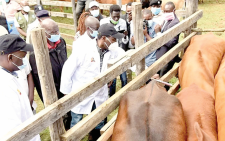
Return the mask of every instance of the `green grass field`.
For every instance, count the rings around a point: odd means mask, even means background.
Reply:
[[[220,4],[217,3],[212,0],[205,0],[204,3],[199,5],[199,9],[201,9],[204,11],[203,14],[203,18],[198,21],[198,28],[206,29],[210,29],[223,28],[225,24],[225,17],[224,12],[225,14],[225,0],[219,0],[220,2]],[[41,139],[43,141],[48,141],[52,140],[50,138],[48,127],[47,129],[43,131],[40,133]],[[68,24],[73,24],[73,19],[70,19],[58,17],[51,17],[57,22],[62,22]],[[44,107],[36,92],[35,93],[35,101],[36,101],[38,106],[37,108],[37,112],[41,111]],[[74,31],[60,28],[60,32],[69,34],[73,35],[75,34]],[[213,33],[216,35],[224,39],[225,38],[225,34],[222,32],[218,33]],[[108,120],[110,120],[117,111],[119,109],[117,109],[108,116]],[[64,8],[64,12],[72,13],[71,8],[67,8],[69,9]],[[117,91],[121,88],[120,80],[118,81],[117,82]],[[171,81],[169,82],[174,84],[177,80],[177,78],[174,78],[170,80]],[[66,39],[67,44],[71,44],[72,46],[72,40],[68,40]],[[57,7],[53,9],[55,10],[53,11],[59,11],[59,8]],[[71,53],[71,50],[68,50],[68,55],[72,54]],[[83,141],[87,141],[87,136],[82,140]],[[48,9],[51,7],[46,7],[44,8]],[[108,13],[106,12],[105,12],[103,13]],[[204,33],[202,34],[207,34],[205,33]]]

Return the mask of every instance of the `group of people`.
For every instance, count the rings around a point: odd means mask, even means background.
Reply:
[[[127,50],[134,49],[135,43],[135,38],[133,29],[132,14],[132,3],[126,4],[126,14],[122,14],[121,9],[119,5],[112,5],[110,8],[110,16],[107,18],[100,13],[99,3],[95,1],[78,1],[78,5],[84,6],[77,6],[77,13],[80,13],[77,31],[74,38],[72,54],[67,58],[66,42],[60,35],[59,28],[56,22],[49,17],[49,12],[40,5],[36,5],[33,12],[30,10],[29,3],[24,0],[17,2],[13,0],[5,0],[6,6],[14,3],[18,3],[18,8],[14,13],[13,21],[8,19],[6,10],[1,10],[1,17],[6,22],[1,22],[1,26],[5,27],[5,31],[0,33],[0,75],[5,78],[0,81],[1,85],[2,97],[0,100],[0,110],[6,115],[0,118],[0,125],[2,125],[0,129],[0,138],[8,132],[25,121],[33,115],[32,110],[34,110],[33,100],[34,98],[34,88],[36,88],[38,94],[43,103],[43,97],[35,58],[35,54],[31,45],[32,44],[31,31],[36,28],[44,28],[45,30],[47,43],[55,86],[57,93],[59,99],[66,95],[75,91],[100,74],[107,70],[107,63],[111,60],[124,55]],[[165,6],[163,12],[161,9],[161,0],[152,0],[149,7],[143,7],[142,11],[144,24],[143,26],[144,42],[147,42],[166,31],[178,23],[180,23],[175,13],[175,7],[172,2],[168,2]],[[88,114],[99,106],[116,92],[116,78],[109,83],[106,84],[77,105],[69,112],[64,117],[64,123],[67,130],[75,125],[82,119],[84,114]],[[179,34],[170,41],[155,51],[146,56],[146,67],[150,66],[165,53],[178,43]],[[97,140],[100,135],[100,130],[108,120],[104,118],[90,133],[89,140]],[[166,65],[163,69],[159,71],[159,75],[161,76],[171,69],[178,57],[175,57],[171,62]],[[127,84],[127,74],[125,70],[120,76],[122,88]],[[19,35],[14,34],[9,30],[15,25]],[[38,135],[31,140],[41,140]],[[83,12],[85,2],[87,9]],[[13,26],[8,24],[10,20],[13,24]]]

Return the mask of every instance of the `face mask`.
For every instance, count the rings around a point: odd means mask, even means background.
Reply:
[[[111,24],[112,22],[115,26],[116,25],[120,22],[118,21],[120,20],[116,21],[111,18],[110,22],[111,20]]]
[[[106,38],[110,43],[109,47],[106,42],[103,43],[107,46],[108,50],[111,44],[112,44],[110,40],[106,37]]]
[[[10,55],[12,55],[19,59],[21,59],[23,63],[21,66],[19,66],[12,62],[16,67],[20,70],[24,69],[27,65],[27,61],[28,62],[26,57],[22,58],[19,57],[13,54]]]
[[[23,9],[23,11],[28,12],[30,11],[30,7],[28,6],[24,6]]]
[[[164,13],[164,15],[163,15],[166,21],[173,20],[174,20],[175,17],[173,12],[169,12],[171,13]]]
[[[51,36],[52,37],[47,39],[51,42],[57,42],[60,38],[60,34],[58,35],[51,35],[46,32],[47,34]]]
[[[153,23],[153,20],[148,20],[148,27],[152,27]]]
[[[8,1],[10,0],[5,0],[6,3],[10,2]]]
[[[99,10],[92,10],[94,11],[90,11],[91,15],[94,17],[98,17],[99,15]]]
[[[98,34],[98,31],[97,30],[93,30],[90,26],[89,28],[93,31],[91,32],[94,32],[89,34],[94,38],[96,38]]]
[[[151,10],[154,15],[158,15],[161,11],[161,8],[158,8],[152,7]]]

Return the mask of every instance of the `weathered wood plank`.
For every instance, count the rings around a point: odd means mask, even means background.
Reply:
[[[75,34],[77,31],[77,21],[76,8],[75,0],[71,0],[72,10],[73,14],[74,26]]]
[[[171,79],[178,74],[178,70],[180,65],[180,63],[178,64],[174,67],[168,72],[160,78],[162,80],[166,82],[167,82]]]
[[[67,48],[68,49],[72,49],[72,45],[66,44]]]
[[[73,19],[73,14],[69,13],[57,12],[55,12],[49,11],[50,16],[61,17]]]
[[[175,95],[177,91],[178,91],[180,87],[179,82],[179,80],[177,80],[177,82],[169,89],[168,93],[171,95]]]
[[[32,43],[34,47],[35,57],[36,62],[40,81],[42,89],[42,93],[44,101],[45,107],[47,107],[53,103],[58,100],[58,98],[54,82],[52,71],[52,69],[49,57],[49,50],[48,50],[46,37],[45,30],[43,29],[35,29],[31,31]],[[64,127],[62,118],[61,118],[55,122],[49,127],[50,131],[51,139],[55,141],[59,141],[60,139],[60,135],[66,132]]]
[[[70,24],[57,23],[60,28],[71,29],[69,30],[74,30],[74,26]]]
[[[107,124],[102,127],[100,131],[101,135],[107,130],[108,130],[109,127],[114,123],[117,118],[118,113],[116,113],[113,117]]]
[[[139,48],[140,47],[144,44],[143,26],[142,9],[142,4],[140,3],[135,2],[133,3],[132,4],[132,18],[134,35],[135,45],[135,49]],[[145,59],[144,57],[141,61],[136,64],[136,75],[138,75],[145,70]]]
[[[67,39],[74,40],[74,36],[69,34],[61,33],[59,34],[65,39]]]
[[[126,70],[130,67],[144,58],[148,54],[155,50],[170,40],[179,33],[187,28],[198,20],[202,17],[202,11],[199,11],[194,14],[188,18],[180,22],[180,23],[161,35],[161,37],[157,37],[134,51],[136,53],[131,53],[127,58],[123,59],[119,62],[110,68],[104,73],[93,79],[85,85],[81,87],[78,91],[72,93],[62,98],[37,114],[13,130],[5,136],[1,138],[1,140],[14,141],[22,140],[25,141],[30,139],[34,136],[39,133],[48,126],[57,120],[70,110],[80,102],[90,95],[95,91]],[[127,87],[131,87],[133,83],[137,83],[137,85],[140,80],[145,81],[145,75],[140,75],[142,76],[137,77],[136,81],[128,83],[129,85],[125,86],[124,89]],[[159,66],[152,65],[149,69],[155,68],[157,71],[153,70],[154,73],[158,71],[167,62],[168,56],[165,62],[159,63]],[[109,111],[109,113],[105,112],[103,116],[106,117],[111,111],[115,109],[115,107],[109,108],[108,107],[102,112]],[[62,139],[72,138],[71,134],[72,130],[62,136]],[[115,99],[120,100],[120,97],[116,97],[119,93],[109,99],[113,100]],[[89,130],[84,132],[85,135]],[[88,127],[91,129],[93,125]],[[133,57],[135,58],[129,58],[129,56]],[[154,67],[159,67],[157,69]],[[139,78],[143,76],[142,79]],[[162,59],[165,59],[163,56]],[[148,75],[150,74],[145,74]],[[94,113],[97,114],[99,113]]]
[[[114,121],[111,126],[107,129],[107,132],[104,132],[97,141],[108,141],[111,137],[112,136],[115,123]]]
[[[225,28],[213,29],[205,29],[195,28],[190,29],[194,32],[225,32]]]
[[[78,123],[64,134],[61,136],[63,141],[69,141],[73,140],[74,141],[78,141],[80,140],[89,132],[102,120],[117,107],[118,107],[120,100],[125,93],[129,91],[138,89],[141,86],[146,83],[146,81],[150,79],[151,75],[152,76],[166,64],[176,56],[179,52],[181,50],[185,48],[189,45],[191,39],[195,34],[196,36],[196,32],[191,34],[186,38],[180,42],[158,60],[142,73],[125,86],[119,91],[100,106],[96,109],[90,114]],[[122,62],[118,62],[118,64],[120,63]]]

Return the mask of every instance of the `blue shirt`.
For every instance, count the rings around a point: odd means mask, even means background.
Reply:
[[[156,60],[156,50],[154,51],[145,57],[145,65],[148,67],[152,65]],[[155,22],[153,22],[152,26],[148,27],[148,31],[150,32],[148,32],[150,37],[152,38],[156,37],[156,34],[154,28],[155,30],[155,26],[158,24]],[[146,37],[144,37],[144,41],[146,44],[147,40]]]

